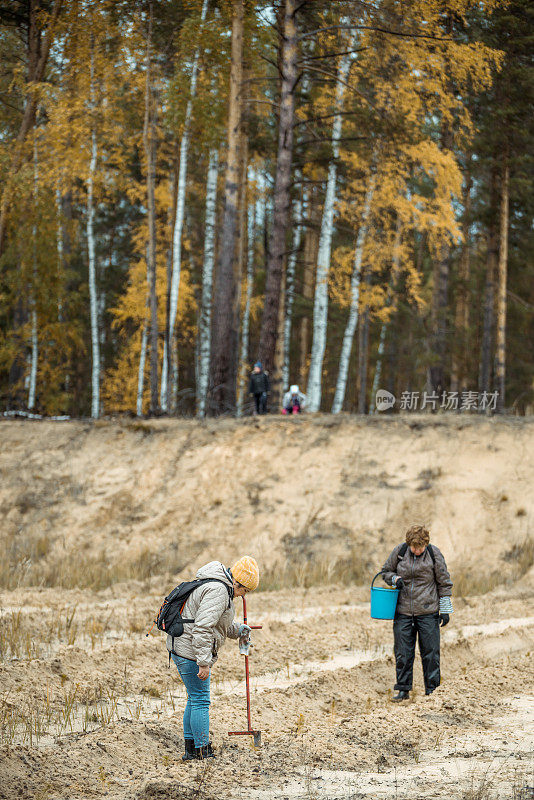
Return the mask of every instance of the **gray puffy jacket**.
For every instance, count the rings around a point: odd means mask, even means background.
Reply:
[[[444,597],[450,597],[453,585],[446,564],[444,557],[439,549],[433,544],[432,548],[435,556],[435,565],[427,548],[421,556],[415,556],[408,547],[404,556],[398,558],[401,544],[395,547],[383,566],[383,578],[391,587],[394,575],[400,576],[404,580],[404,585],[400,592],[397,607],[397,612],[404,615],[417,616],[438,613],[439,609],[439,598]]]
[[[182,636],[174,639],[174,651],[177,655],[194,661],[200,666],[211,666],[217,658],[217,653],[227,637],[237,639],[239,626],[233,622],[235,614],[234,602],[230,599],[226,586],[232,587],[232,581],[228,576],[221,562],[213,561],[199,569],[196,575],[196,579],[215,578],[224,583],[214,582],[207,583],[195,589],[188,598],[182,612],[182,617],[196,620],[194,624],[185,624]],[[167,635],[167,649],[171,652],[173,648],[173,638]]]

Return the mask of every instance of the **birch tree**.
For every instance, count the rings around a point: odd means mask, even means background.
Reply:
[[[359,317],[358,334],[359,332],[358,353],[358,397],[357,410],[359,414],[366,414],[367,390],[368,358],[369,338],[370,312],[368,303],[364,303]]]
[[[302,199],[298,197],[294,204],[293,221],[293,238],[292,249],[288,259],[286,274],[286,294],[283,339],[282,392],[289,386],[290,362],[290,351],[293,307],[295,290],[295,273],[298,254],[300,250],[302,237],[302,221],[304,210],[306,207],[306,196]]]
[[[154,92],[152,84],[152,38],[153,4],[150,1],[148,13],[148,24],[146,52],[145,116],[144,121],[143,139],[146,162],[146,185],[148,236],[148,255],[147,259],[149,299],[150,307],[150,413],[157,413],[158,409],[158,309],[156,279],[156,215],[155,192],[156,168],[156,142],[155,119],[156,112]]]
[[[503,413],[505,404],[506,340],[506,320],[508,249],[509,208],[509,164],[506,146],[503,159],[500,207],[500,226],[498,272],[497,313],[496,357],[495,370],[495,381],[497,393],[497,413]]]
[[[33,151],[34,182],[33,193],[33,207],[34,219],[32,229],[32,283],[30,296],[31,318],[31,346],[30,373],[28,397],[28,408],[31,412],[35,405],[38,359],[38,334],[37,311],[37,246],[38,186],[38,164],[37,137],[35,137]]]
[[[311,357],[307,389],[307,406],[310,412],[319,411],[321,403],[322,381],[322,369],[326,344],[328,309],[328,283],[334,222],[337,174],[337,161],[339,154],[339,142],[341,137],[343,102],[352,56],[350,52],[342,58],[339,67],[336,88],[336,108],[338,112],[334,118],[332,136],[332,159],[329,165],[326,194],[322,217],[317,264],[313,320],[313,335]],[[348,50],[352,49],[352,38]]]
[[[172,240],[172,275],[170,289],[169,316],[167,321],[161,379],[160,396],[161,409],[166,412],[169,407],[169,383],[168,376],[171,363],[169,343],[173,341],[177,310],[180,284],[182,237],[185,209],[185,201],[187,181],[188,156],[193,105],[196,94],[199,56],[201,48],[197,48],[194,54],[191,71],[189,98],[185,113],[184,128],[180,142],[177,193],[177,201]],[[203,0],[198,37],[202,36],[202,30],[207,15],[209,0]]]
[[[99,339],[98,298],[96,271],[95,240],[94,227],[94,185],[98,155],[95,114],[95,84],[94,61],[94,41],[92,37],[91,41],[90,72],[90,111],[92,119],[91,130],[91,155],[87,183],[87,237],[89,276],[90,313],[91,329],[92,359],[92,391],[91,416],[95,419],[99,417],[100,411],[100,343]]]
[[[147,272],[146,284],[147,288],[145,306],[145,318],[142,324],[141,335],[141,343],[138,372],[137,387],[136,412],[138,417],[142,416],[143,412],[144,376],[145,376],[147,344],[148,340],[148,333],[150,325],[149,312],[149,295],[148,291],[149,281],[148,266],[149,260],[148,247],[146,256]]]
[[[201,308],[199,322],[198,348],[199,360],[197,392],[197,414],[200,418],[205,416],[209,376],[211,348],[211,326],[212,304],[213,271],[215,255],[216,208],[218,165],[219,157],[217,148],[210,149],[207,177],[204,252],[202,280]]]
[[[248,208],[247,233],[247,259],[245,301],[241,330],[240,363],[239,379],[237,401],[237,416],[241,417],[243,413],[244,401],[246,394],[247,368],[249,340],[250,312],[254,279],[256,212],[256,204],[249,201]],[[251,168],[249,182],[253,182],[253,172]]]
[[[148,332],[148,318],[142,326],[141,341],[141,351],[139,360],[138,377],[137,390],[136,411],[137,417],[142,416],[143,410],[144,375],[146,363],[146,356]]]
[[[369,221],[376,177],[372,172],[365,197],[361,220],[356,243],[353,268],[351,279],[351,297],[349,315],[346,325],[343,340],[339,364],[339,368],[334,398],[332,406],[332,413],[337,415],[342,409],[345,397],[347,378],[351,352],[358,319],[361,272],[363,254],[369,225]]]

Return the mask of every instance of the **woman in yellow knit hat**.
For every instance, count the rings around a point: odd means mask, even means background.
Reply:
[[[184,683],[188,697],[183,719],[185,746],[184,760],[209,758],[215,756],[209,741],[210,672],[217,658],[218,651],[227,638],[238,639],[248,636],[250,629],[247,625],[234,623],[235,611],[233,599],[256,589],[259,583],[259,570],[256,561],[251,556],[242,556],[230,570],[218,561],[211,562],[197,571],[196,579],[203,582],[188,596],[181,613],[184,619],[193,619],[194,623],[184,625],[184,633],[178,637],[167,636],[167,647]]]

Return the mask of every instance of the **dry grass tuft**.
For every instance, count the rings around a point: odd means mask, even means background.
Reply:
[[[534,539],[528,535],[523,542],[516,544],[504,555],[504,559],[509,562],[515,563],[517,572],[519,578],[523,575],[531,568],[534,563]]]
[[[139,420],[134,422],[130,422],[125,425],[125,429],[134,433],[141,433],[145,436],[151,436],[154,432],[154,428],[148,424]]]
[[[19,610],[6,613],[0,616],[0,661],[11,659],[26,660],[47,657],[55,646],[62,644],[73,645],[77,642],[92,649],[103,644],[105,636],[110,629],[112,614],[105,618],[94,619],[90,617],[81,622],[76,619],[77,608],[73,607],[59,610],[48,614],[41,613],[37,622],[34,614]]]
[[[298,587],[303,588],[325,584],[362,585],[369,583],[372,572],[372,564],[362,561],[360,549],[354,548],[350,555],[328,561],[320,557],[312,557],[301,561],[291,560],[283,564],[276,564],[261,576],[261,591],[274,591],[286,588]]]
[[[534,539],[528,535],[523,542],[516,544],[504,554],[503,560],[512,565],[511,570],[494,570],[489,573],[481,574],[479,566],[465,567],[454,571],[453,578],[455,595],[462,597],[486,593],[503,584],[510,584],[520,579],[534,564]]]
[[[469,788],[462,792],[461,800],[493,800],[496,796],[496,795],[492,788],[492,783],[488,776],[484,775],[477,783],[473,777],[471,780],[471,784]]]
[[[17,532],[4,536],[0,543],[0,588],[10,590],[22,586],[35,586],[73,588],[89,588],[97,591],[123,581],[134,580],[144,581],[155,575],[172,575],[182,570],[186,565],[177,543],[170,542],[164,552],[153,553],[147,548],[133,556],[112,560],[104,549],[96,555],[81,554],[77,549],[52,555],[54,541],[49,537]]]
[[[453,589],[454,595],[463,598],[472,595],[477,595],[484,594],[491,591],[504,582],[504,577],[500,571],[493,571],[490,573],[481,574],[480,567],[471,567],[467,566],[456,570],[452,574],[452,579],[454,584]]]

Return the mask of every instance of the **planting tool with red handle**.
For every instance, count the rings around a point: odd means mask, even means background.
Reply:
[[[254,746],[259,747],[261,746],[261,731],[252,729],[251,716],[250,685],[249,674],[249,656],[245,654],[245,677],[246,689],[247,711],[247,716],[248,730],[240,731],[228,732],[228,735],[253,735]],[[247,620],[246,601],[243,595],[243,620],[244,624],[247,624]],[[251,625],[250,628],[254,630],[262,629],[262,625]]]

